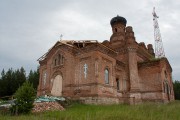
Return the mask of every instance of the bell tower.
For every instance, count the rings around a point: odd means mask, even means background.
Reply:
[[[127,22],[125,18],[118,15],[116,17],[112,18],[110,22],[112,29],[112,34],[110,38],[110,42],[114,49],[115,47],[115,49],[125,44],[125,30],[126,24]]]

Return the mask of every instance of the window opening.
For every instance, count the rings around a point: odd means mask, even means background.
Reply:
[[[104,72],[105,76],[105,83],[108,84],[109,84],[109,72],[107,68],[105,70],[105,74]]]
[[[116,80],[117,84],[117,90],[120,90],[120,82],[117,78]]]
[[[115,32],[117,32],[117,28],[115,28]]]
[[[58,58],[58,65],[60,65],[61,61],[61,55],[59,53]]]
[[[55,59],[55,67],[57,64],[57,59]]]

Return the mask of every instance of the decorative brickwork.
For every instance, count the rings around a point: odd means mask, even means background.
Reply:
[[[84,41],[72,41],[64,40],[59,41],[44,55],[39,59],[40,67],[40,74],[38,92],[37,96],[48,94],[56,96],[62,96],[67,97],[73,99],[80,100],[85,103],[102,104],[122,103],[137,104],[145,101],[162,102],[166,102],[174,100],[174,96],[172,80],[172,69],[167,59],[168,58],[155,59],[153,47],[150,43],[147,47],[143,42],[137,43],[134,35],[133,28],[130,26],[126,27],[126,20],[122,17],[118,16],[113,18],[111,22],[112,30],[113,33],[109,41],[107,40],[101,43],[97,41],[86,40]]]

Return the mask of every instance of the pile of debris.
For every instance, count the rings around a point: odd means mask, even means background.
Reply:
[[[64,110],[64,108],[57,102],[42,102],[40,103],[34,103],[34,107],[32,111],[33,113],[38,112],[42,112],[50,110],[52,111],[53,110]]]
[[[60,101],[65,101],[65,98],[61,97],[46,96],[42,96],[38,98],[37,98],[34,103],[34,107],[32,111],[34,113],[38,112],[42,112],[50,110],[52,111],[55,110],[65,110],[60,103]]]

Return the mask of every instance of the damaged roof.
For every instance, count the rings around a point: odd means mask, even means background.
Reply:
[[[47,55],[54,47],[58,46],[65,45],[75,48],[82,48],[90,44],[100,43],[96,40],[77,40],[79,41],[71,40],[59,40],[61,41],[57,41],[55,45],[48,50],[48,52],[47,52],[38,59],[37,61],[41,61],[45,59]]]

